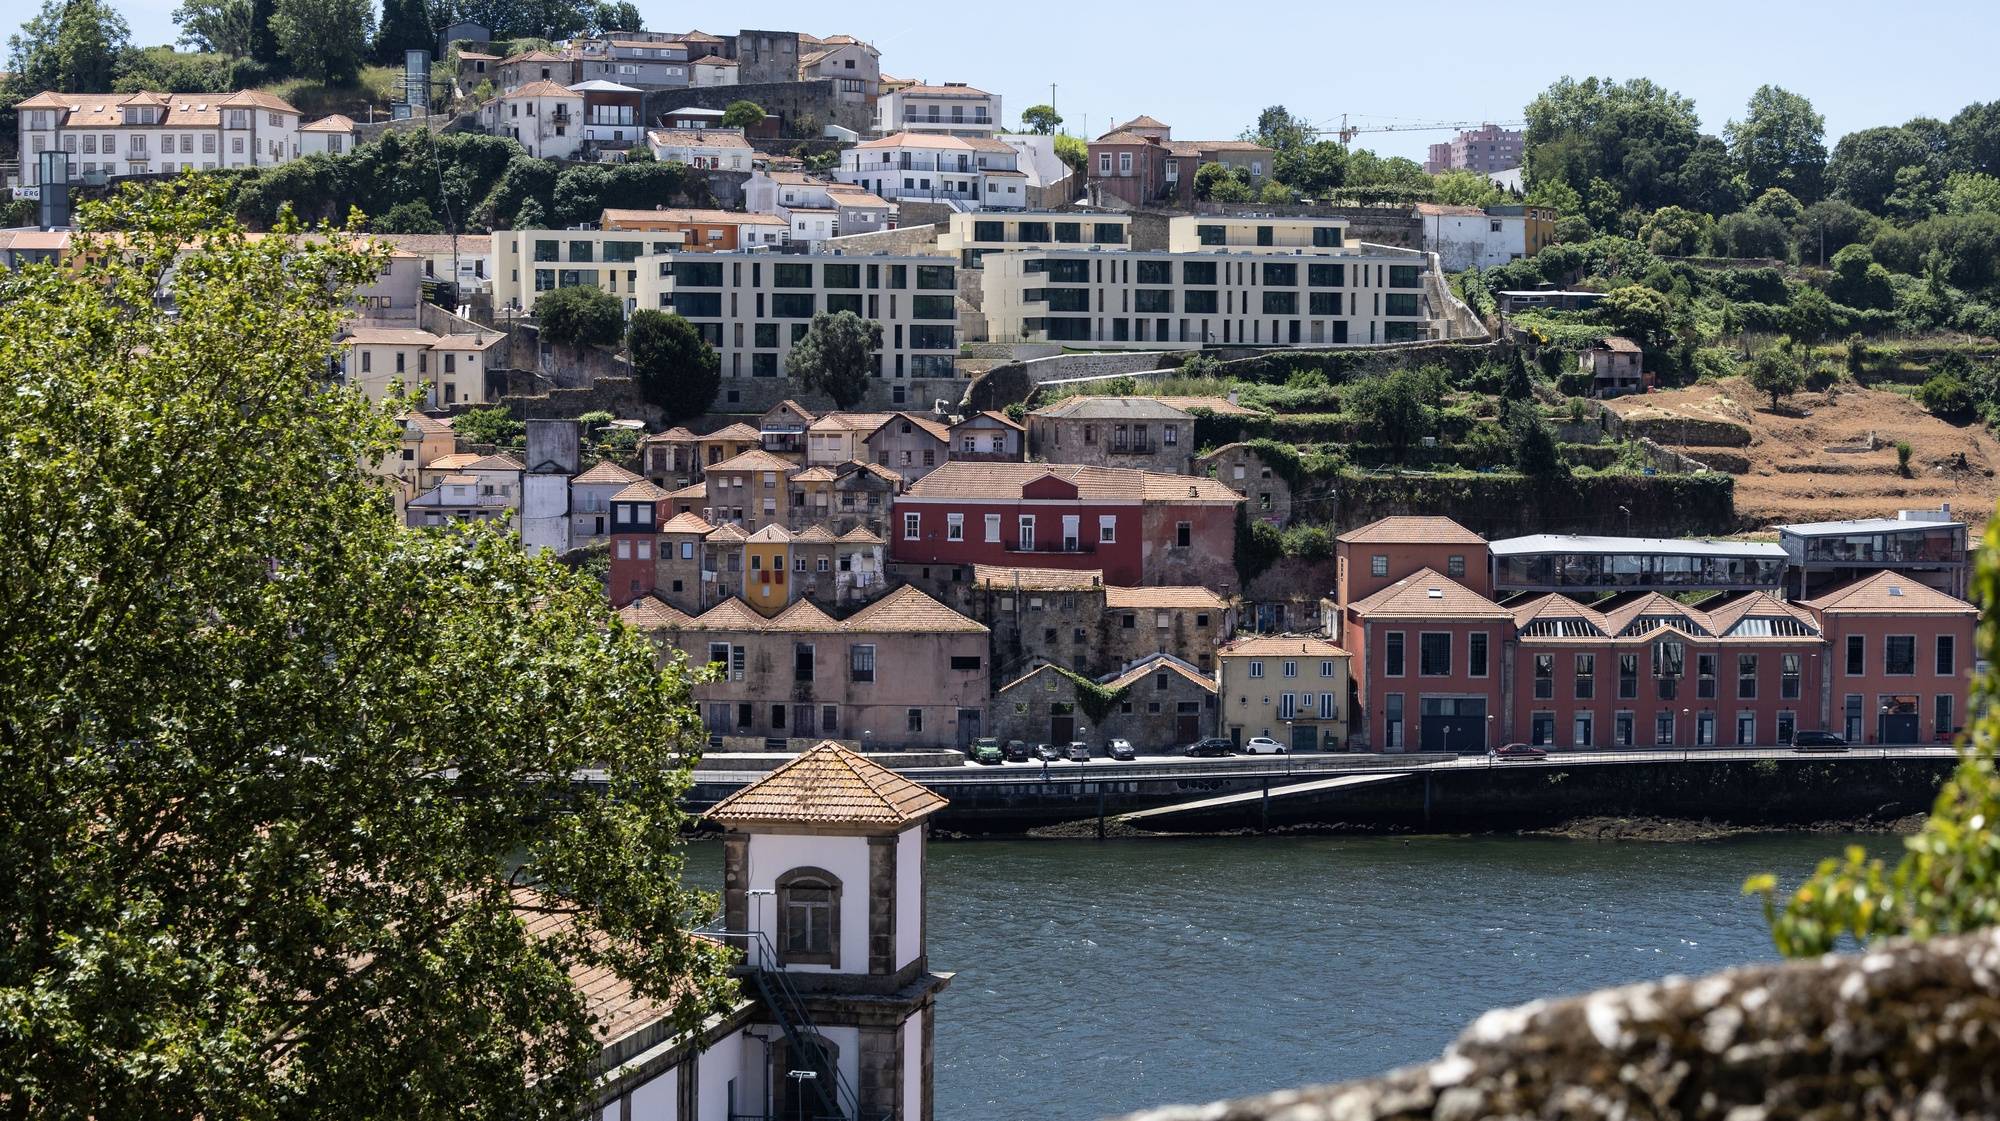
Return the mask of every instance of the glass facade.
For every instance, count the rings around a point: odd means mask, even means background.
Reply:
[[[1655,588],[1778,588],[1782,582],[1785,560],[1780,557],[1765,558],[1663,554],[1537,553],[1496,557],[1496,588],[1527,590],[1609,590]]]

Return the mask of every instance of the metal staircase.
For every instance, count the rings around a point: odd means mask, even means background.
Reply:
[[[879,1119],[862,1117],[856,1092],[843,1075],[838,1062],[829,1057],[821,1045],[822,1037],[796,987],[778,962],[777,951],[765,931],[742,932],[754,943],[754,953],[748,971],[759,997],[786,1038],[791,1069],[830,1073],[832,1082],[820,1077],[799,1080],[812,1083],[811,1097],[816,1106],[811,1121],[885,1121],[886,1115]]]

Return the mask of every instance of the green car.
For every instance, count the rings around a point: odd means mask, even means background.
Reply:
[[[1002,749],[998,740],[993,738],[981,738],[974,741],[971,748],[971,761],[981,765],[1001,765],[1004,760]]]

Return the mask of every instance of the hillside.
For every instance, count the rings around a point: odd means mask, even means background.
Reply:
[[[1735,502],[1739,518],[1760,524],[1894,515],[1899,508],[1932,507],[1947,502],[1976,528],[1986,523],[2000,494],[2000,441],[1981,425],[1954,426],[1926,412],[1905,394],[1845,385],[1789,398],[1778,413],[1740,378],[1609,401],[1609,406],[1630,421],[1642,421],[1661,442],[1675,443],[1678,417],[1742,427],[1751,435],[1747,447],[1684,449],[1698,459],[1709,453],[1713,462],[1736,472]],[[1898,473],[1895,443],[1906,440],[1912,447],[1910,478]]]

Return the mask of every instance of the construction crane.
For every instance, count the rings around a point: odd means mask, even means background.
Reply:
[[[1526,121],[1505,121],[1417,122],[1401,124],[1373,125],[1357,125],[1349,123],[1349,115],[1343,112],[1338,128],[1326,127],[1314,128],[1314,134],[1320,136],[1335,136],[1344,147],[1350,145],[1354,137],[1363,133],[1405,132],[1412,131],[1458,131],[1492,125],[1509,128],[1525,127]]]

